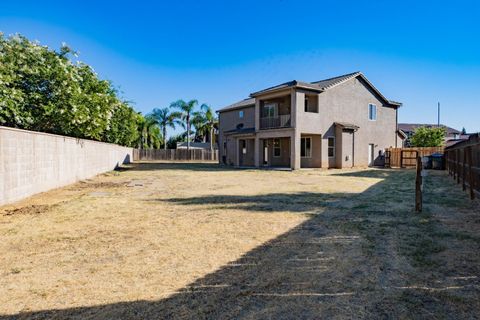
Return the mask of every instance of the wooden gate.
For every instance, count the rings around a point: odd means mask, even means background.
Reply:
[[[411,167],[415,167],[417,163],[417,160],[419,153],[417,150],[401,150],[400,159],[401,168]]]
[[[396,168],[414,167],[416,162],[416,157],[419,156],[421,157],[428,156],[434,153],[444,153],[444,147],[413,147],[411,148],[387,148],[385,151],[385,167]]]

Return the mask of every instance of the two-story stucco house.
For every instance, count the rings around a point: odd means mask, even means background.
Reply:
[[[382,158],[384,148],[402,146],[397,127],[397,112],[401,104],[387,99],[359,72],[349,74],[310,83],[295,81],[285,83],[253,93],[246,99],[219,110],[219,162],[229,165],[251,167],[286,167],[294,169],[303,168],[342,168],[370,166],[377,164]]]

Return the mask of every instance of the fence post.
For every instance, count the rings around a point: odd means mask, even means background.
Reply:
[[[466,189],[466,158],[467,150],[465,147],[463,150],[462,173],[462,188],[464,192]]]
[[[473,172],[472,155],[472,146],[470,146],[465,149],[467,151],[467,155],[469,167],[469,188],[470,198],[473,200],[475,198],[474,187],[474,176]]]
[[[457,184],[461,183],[460,182],[460,151],[461,150],[457,149],[457,177]]]
[[[415,211],[417,212],[421,212],[422,210],[422,181],[421,170],[422,172],[422,164],[421,157],[417,157],[416,166],[416,171],[415,192]]]

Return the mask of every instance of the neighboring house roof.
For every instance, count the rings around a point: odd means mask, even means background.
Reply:
[[[299,81],[295,80],[287,82],[271,87],[252,93],[249,99],[245,99],[241,101],[228,106],[217,111],[220,112],[228,111],[248,106],[255,105],[255,97],[266,93],[271,93],[288,88],[297,88],[306,89],[319,92],[324,92],[338,85],[356,77],[360,77],[384,102],[386,104],[393,107],[399,107],[403,104],[385,98],[375,86],[360,72],[351,73],[310,83],[308,82]]]
[[[417,128],[422,127],[435,128],[439,126],[435,124],[417,124],[399,123],[398,126],[399,130],[401,130],[406,133],[410,132],[414,132]],[[440,127],[442,127],[446,129],[448,135],[460,134],[461,132],[460,131],[450,127],[440,124]]]
[[[469,134],[469,138],[460,140],[461,139],[447,141],[446,145],[446,149],[448,149],[458,144],[460,146],[465,146],[473,144],[476,144],[480,142],[480,133],[475,133],[473,134]]]
[[[445,142],[445,147],[449,147],[454,145],[460,142],[468,140],[469,139],[452,139]]]
[[[205,143],[201,142],[190,142],[190,148],[193,149],[210,149],[210,144],[209,142]],[[177,149],[186,149],[187,147],[187,142],[177,142]],[[215,142],[213,145],[214,150],[215,149],[217,149],[217,146]]]
[[[470,134],[466,133],[468,134],[462,134],[458,135],[458,138],[454,139],[450,139],[446,141],[445,146],[448,147],[456,144],[460,142],[469,140],[470,137],[476,135],[474,134]]]

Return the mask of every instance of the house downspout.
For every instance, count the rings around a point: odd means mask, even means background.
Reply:
[[[398,108],[394,109],[396,110],[396,122],[395,139],[395,147],[398,148]]]
[[[356,133],[355,129],[353,132],[352,143],[352,168],[356,167],[355,166],[355,131]]]

